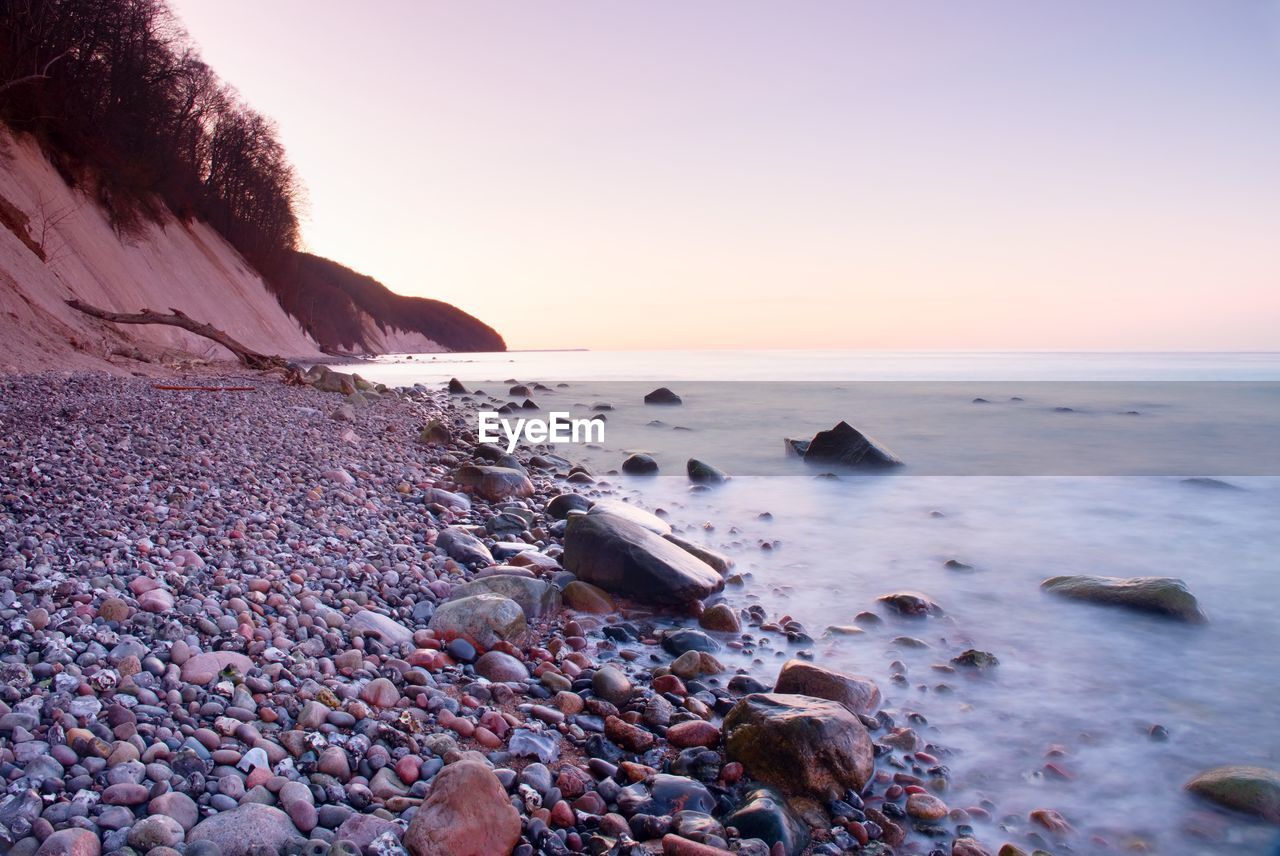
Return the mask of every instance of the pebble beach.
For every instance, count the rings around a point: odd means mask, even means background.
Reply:
[[[505,450],[475,442],[474,401],[462,386],[389,389],[321,368],[285,384],[279,375],[237,373],[163,380],[86,375],[13,376],[0,380],[0,849],[20,856],[245,856],[261,854],[475,856],[582,853],[694,856],[864,853],[970,856],[1092,851],[1050,805],[1019,819],[1003,841],[986,835],[998,806],[947,804],[949,753],[908,710],[886,709],[874,680],[824,667],[803,624],[762,601],[749,605],[737,594],[750,586],[730,558],[682,537],[689,524],[621,500],[611,480],[539,447]],[[925,597],[902,591],[880,599],[883,613],[926,616],[936,609]],[[741,667],[757,649],[791,647],[797,655],[762,670]],[[973,674],[998,667],[991,653],[970,649],[951,668]],[[1269,803],[1245,808],[1265,818]]]

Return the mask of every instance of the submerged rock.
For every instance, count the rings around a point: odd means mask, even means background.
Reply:
[[[825,464],[837,464],[849,467],[868,469],[881,469],[901,466],[903,462],[891,452],[877,444],[846,422],[842,421],[831,429],[817,433],[803,451],[804,461]]]
[[[774,691],[778,693],[805,695],[837,702],[854,714],[873,714],[881,702],[881,694],[876,684],[869,678],[844,673],[828,669],[797,659],[791,659],[784,664],[778,676]]]
[[[1058,596],[1100,604],[1126,607],[1130,609],[1157,614],[1193,623],[1207,621],[1196,600],[1182,580],[1165,577],[1143,577],[1123,578],[1077,575],[1052,577],[1041,584],[1042,589]]]
[[[770,693],[748,695],[741,699],[724,719],[723,730],[729,757],[742,763],[750,775],[793,796],[811,796],[823,800],[841,797],[850,788],[860,792],[873,775],[874,749],[870,736],[859,718],[840,703],[803,695]]]
[[[582,580],[611,592],[658,604],[684,604],[707,597],[723,588],[723,580],[713,568],[649,530],[629,520],[607,513],[590,513],[572,518],[566,529],[562,561],[565,568]]]
[[[668,388],[664,387],[660,387],[643,396],[646,404],[677,405],[682,403],[681,397]]]
[[[1227,808],[1256,816],[1271,822],[1280,824],[1280,772],[1254,766],[1220,766],[1201,773],[1186,783],[1185,788],[1191,793]]]

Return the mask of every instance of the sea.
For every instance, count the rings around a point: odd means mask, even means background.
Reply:
[[[515,383],[529,385],[536,410],[605,418],[604,440],[590,445],[559,444],[556,453],[587,466],[607,490],[648,509],[663,511],[682,534],[732,556],[744,583],[725,588],[727,602],[802,622],[811,640],[722,658],[769,684],[783,661],[797,655],[878,681],[888,709],[941,750],[951,778],[942,798],[952,807],[985,806],[992,819],[974,823],[979,839],[1016,841],[1032,809],[1054,808],[1074,826],[1073,853],[1272,854],[1276,829],[1206,807],[1182,789],[1195,773],[1224,763],[1280,768],[1280,353],[1067,353],[899,351],[541,351],[486,354],[394,355],[355,367],[364,377],[394,386],[439,385],[454,377],[500,402],[525,400],[508,392]],[[1201,624],[1054,598],[1039,586],[1048,577],[1071,574],[1178,577],[1194,593],[1209,621]],[[809,437],[844,420],[904,461],[902,467],[867,474],[808,464],[788,453],[787,439]],[[886,616],[876,599],[897,590],[922,593],[941,607],[940,615],[917,621]],[[688,458],[704,460],[732,476],[715,489],[693,489],[684,473]],[[1000,665],[978,675],[950,669],[950,658],[970,648],[993,653]],[[658,476],[625,476],[620,462],[641,451],[659,463]],[[663,385],[682,397],[680,406],[645,405],[642,395]],[[854,622],[864,611],[885,615],[881,626]]]

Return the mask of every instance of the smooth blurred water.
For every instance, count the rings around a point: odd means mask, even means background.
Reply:
[[[874,677],[892,710],[925,715],[924,737],[953,750],[951,806],[995,802],[996,820],[977,829],[986,841],[1016,840],[1031,808],[1061,811],[1076,827],[1071,853],[1126,851],[1140,843],[1157,853],[1269,853],[1274,831],[1243,819],[1217,814],[1183,794],[1182,783],[1203,768],[1232,762],[1280,768],[1280,477],[1232,476],[1240,491],[1185,484],[1180,475],[1220,473],[1196,469],[1195,444],[1273,454],[1279,436],[1271,388],[1250,384],[1211,386],[1199,408],[1152,398],[1168,386],[1036,384],[1040,381],[1280,381],[1278,355],[825,353],[605,354],[566,352],[442,357],[365,365],[360,373],[391,384],[435,383],[453,376],[505,393],[505,380],[571,384],[546,398],[585,404],[607,395],[614,407],[602,449],[561,448],[561,454],[587,463],[611,488],[649,508],[665,508],[685,534],[734,555],[749,584],[725,593],[734,604],[762,603],[772,617],[788,613],[810,629],[816,662]],[[811,435],[849,405],[840,381],[950,381],[938,388],[899,383],[848,420],[897,450],[910,464],[900,474],[822,480],[783,453],[781,437]],[[1140,476],[1056,475],[1039,449],[1059,434],[1092,437],[1085,450],[1134,428],[1121,407],[1136,390],[1146,397],[1139,409],[1178,427],[1164,436],[1187,466]],[[1197,596],[1211,621],[1201,626],[1050,598],[1038,586],[1047,576],[1074,574],[1180,576]],[[823,634],[828,625],[847,625],[882,594],[898,590],[921,591],[944,607],[945,617],[894,621],[860,635]],[[680,388],[681,381],[721,381],[677,408],[645,407],[626,380]],[[691,492],[680,470],[685,456],[703,457],[736,476],[712,492]],[[970,646],[995,653],[1001,665],[987,678],[933,669]],[[647,479],[608,474],[630,450],[654,450],[666,475]],[[975,388],[1006,390],[1001,381],[1015,381],[1034,391],[1020,403],[971,404]],[[740,663],[770,681],[791,650]],[[1027,476],[981,475],[1003,456],[1025,461]],[[925,475],[927,462],[958,459],[966,475]],[[894,660],[907,666],[907,686],[891,682]],[[1050,759],[1071,776],[1066,782],[1043,774]],[[1152,741],[1147,730],[1156,723],[1168,729],[1168,742]],[[943,563],[954,558],[974,566],[972,573],[949,570]],[[915,637],[930,647],[917,649],[894,643],[898,636]],[[1008,814],[1011,832],[997,828]]]

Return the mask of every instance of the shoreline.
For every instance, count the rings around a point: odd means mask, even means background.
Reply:
[[[766,606],[747,608],[738,587],[711,608],[643,605],[585,586],[564,572],[564,522],[547,511],[556,496],[580,491],[616,497],[621,491],[534,449],[481,465],[518,463],[528,480],[461,488],[451,477],[473,459],[468,408],[444,392],[326,394],[245,372],[184,376],[211,385],[254,385],[256,392],[160,391],[148,380],[92,376],[3,376],[5,434],[4,525],[18,549],[5,551],[0,607],[6,626],[6,686],[0,716],[0,766],[34,786],[0,805],[12,853],[33,853],[51,840],[94,837],[102,854],[157,841],[191,846],[217,827],[218,851],[197,844],[195,852],[234,856],[237,822],[330,841],[403,846],[414,856],[440,845],[413,814],[464,815],[475,835],[517,833],[516,852],[766,853],[726,832],[724,820],[779,833],[788,853],[993,853],[981,807],[950,809],[938,799],[947,755],[862,699],[819,711],[843,724],[829,740],[866,740],[829,763],[832,781],[774,781],[791,792],[791,808],[765,793],[725,747],[724,719],[744,716],[742,697],[771,687],[774,674],[732,675],[715,654],[806,637],[798,624],[772,623]],[[1039,818],[1043,837],[1066,833],[1050,810]],[[863,761],[876,765],[870,774],[839,769]],[[492,600],[515,596],[518,616]],[[854,789],[834,785],[848,775],[865,781]]]

